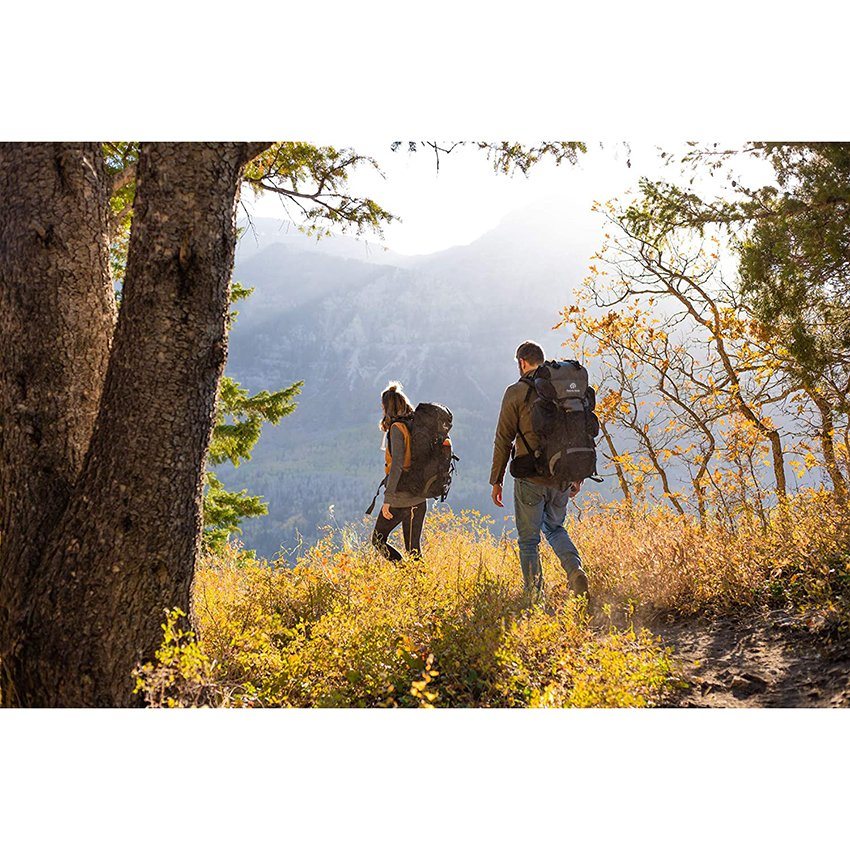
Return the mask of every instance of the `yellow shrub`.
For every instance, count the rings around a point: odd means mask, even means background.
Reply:
[[[292,566],[256,561],[234,547],[204,560],[195,578],[193,615],[198,638],[178,630],[172,614],[158,662],[139,672],[139,686],[152,704],[194,704],[284,706],[640,706],[659,704],[677,683],[669,656],[648,631],[633,629],[631,614],[637,613],[646,621],[663,612],[685,615],[780,597],[802,605],[845,606],[849,582],[847,516],[823,493],[806,493],[765,518],[740,517],[737,528],[700,524],[657,506],[628,510],[622,505],[590,505],[568,527],[583,557],[596,605],[606,602],[610,617],[588,617],[584,603],[570,595],[562,569],[545,543],[541,547],[546,583],[546,607],[528,607],[523,595],[515,540],[491,535],[488,520],[473,512],[431,511],[426,526],[425,561],[387,562],[369,544],[369,525],[330,532]]]
[[[618,606],[631,606],[646,615],[662,612],[685,614],[728,609],[774,596],[805,605],[831,606],[846,603],[850,586],[850,517],[826,491],[806,491],[769,512],[764,521],[756,515],[740,515],[736,529],[713,523],[702,529],[694,517],[683,517],[663,506],[637,507],[630,511],[621,503],[597,506],[569,525],[570,533],[581,552],[597,594]]]

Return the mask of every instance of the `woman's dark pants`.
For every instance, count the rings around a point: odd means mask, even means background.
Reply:
[[[379,512],[372,537],[372,544],[387,558],[392,561],[397,561],[403,559],[401,553],[387,542],[391,532],[401,524],[402,528],[405,548],[407,552],[415,557],[421,557],[421,536],[427,503],[423,502],[412,507],[389,507],[393,517],[388,520]]]

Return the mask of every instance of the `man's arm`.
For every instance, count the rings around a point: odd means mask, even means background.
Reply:
[[[519,420],[518,421],[519,412],[517,407],[510,399],[511,391],[509,386],[503,397],[498,421],[495,433],[493,457],[490,480],[491,485],[501,485],[510,456],[514,440],[518,432]]]

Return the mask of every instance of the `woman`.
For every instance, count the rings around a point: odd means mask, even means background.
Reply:
[[[410,466],[410,438],[409,423],[413,413],[413,407],[404,392],[400,382],[391,382],[381,395],[383,415],[378,427],[385,433],[384,443],[386,483],[384,495],[384,503],[378,516],[372,538],[373,545],[389,560],[398,561],[402,559],[401,553],[387,542],[390,533],[401,523],[406,551],[415,558],[421,557],[421,534],[427,505],[424,497],[412,495],[399,489],[402,472]]]

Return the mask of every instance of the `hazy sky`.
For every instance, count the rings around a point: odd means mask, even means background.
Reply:
[[[551,226],[560,232],[570,230],[583,241],[600,229],[601,221],[589,211],[593,201],[622,195],[636,187],[639,176],[678,178],[679,167],[663,167],[658,147],[646,143],[627,147],[621,143],[590,144],[588,154],[580,156],[577,166],[566,163],[556,167],[548,161],[535,166],[525,178],[520,172],[511,177],[495,173],[482,152],[469,148],[456,149],[449,155],[441,155],[438,173],[433,153],[423,149],[409,154],[406,144],[393,153],[388,143],[352,144],[358,152],[375,156],[386,178],[364,168],[351,179],[351,191],[367,194],[402,219],[385,228],[386,245],[401,254],[429,253],[472,241],[496,226],[511,211],[542,202],[552,211]],[[270,194],[255,200],[244,198],[254,215],[285,218],[280,199]],[[736,173],[754,181],[770,179],[764,164],[747,161],[736,164]],[[684,151],[686,147],[680,143],[662,149]]]

